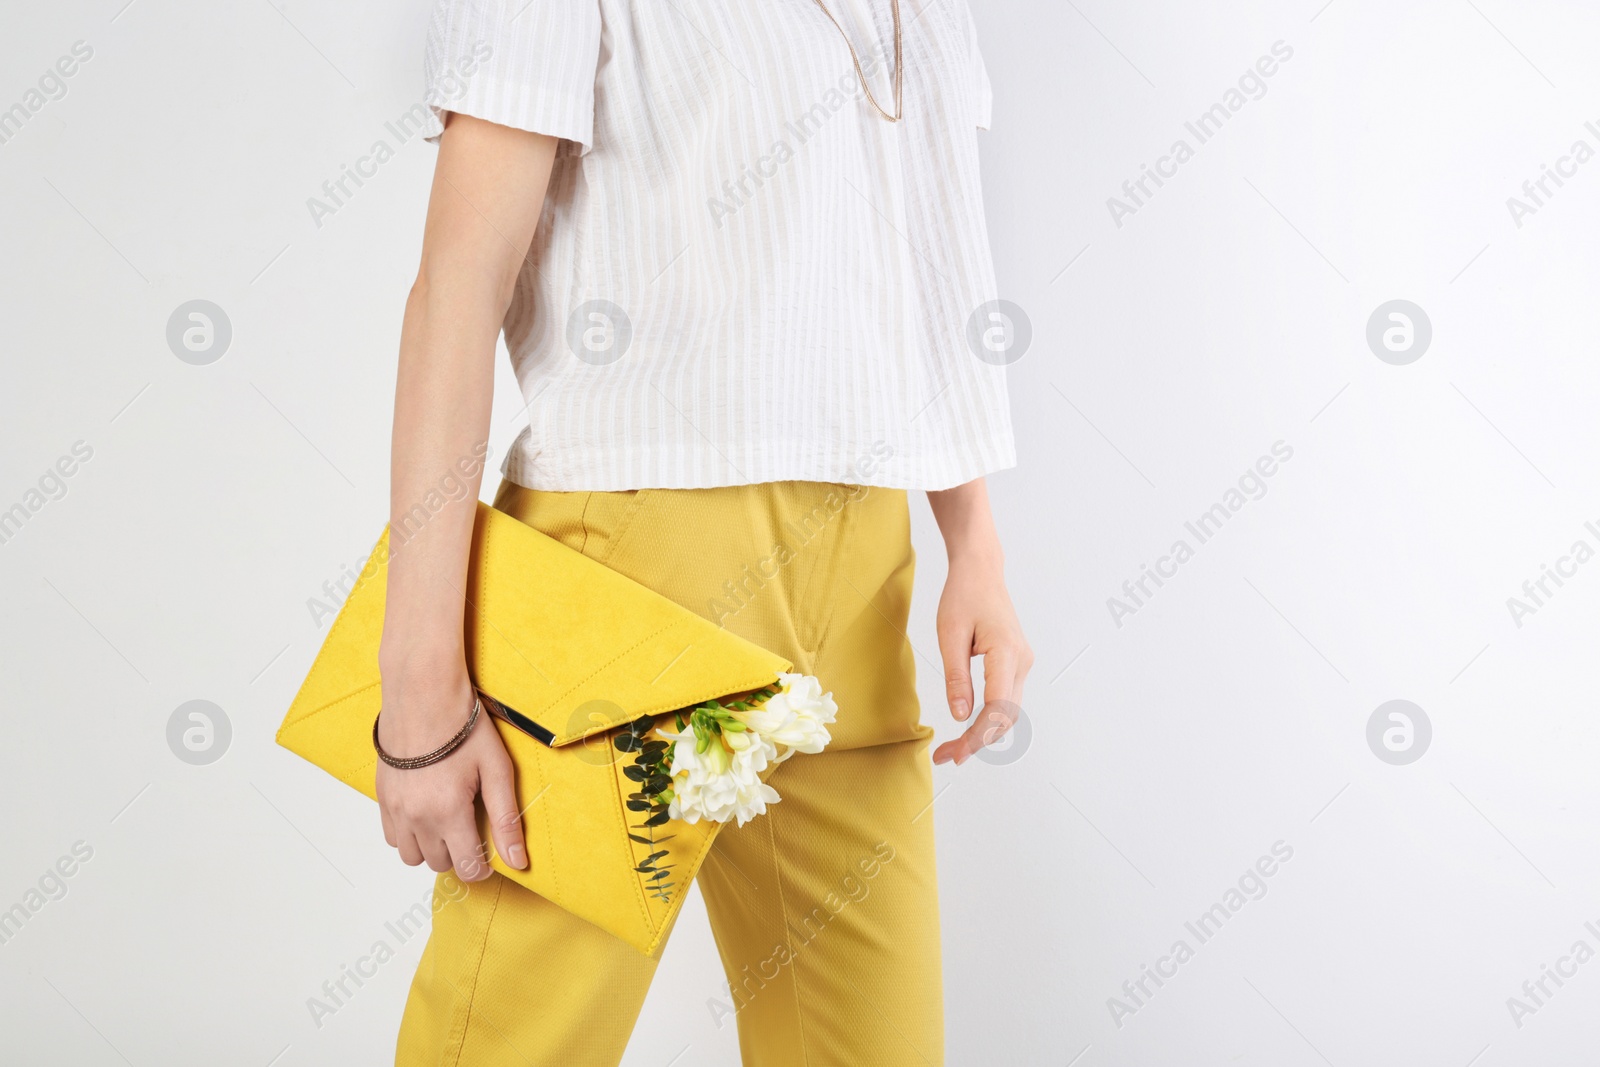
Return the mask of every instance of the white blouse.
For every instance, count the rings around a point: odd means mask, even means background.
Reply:
[[[562,138],[538,228],[503,328],[531,421],[505,457],[505,477],[530,488],[560,490],[709,487],[795,479],[926,489],[946,488],[1015,463],[1004,370],[1013,323],[994,312],[995,281],[982,204],[975,129],[988,126],[992,95],[965,0],[903,0],[904,120],[886,122],[863,96],[846,41],[813,0],[438,0],[425,49],[431,141],[450,111]],[[856,47],[876,99],[893,112],[891,0],[826,0]]]

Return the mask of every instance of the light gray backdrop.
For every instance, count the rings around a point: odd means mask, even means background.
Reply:
[[[996,91],[995,129],[982,137],[988,208],[1003,293],[1031,319],[1032,339],[1012,378],[1021,467],[991,479],[1015,595],[1039,658],[1024,701],[1032,741],[936,776],[950,1063],[1056,1065],[1580,1065],[1600,1041],[1600,893],[1596,614],[1600,601],[1595,235],[1600,218],[1600,16],[1586,4],[1497,0],[1143,2],[1005,0],[974,6]],[[371,805],[274,746],[271,735],[321,640],[307,603],[365,551],[383,518],[394,354],[435,150],[386,129],[418,96],[426,1],[77,0],[5,6],[0,108],[17,104],[0,147],[5,380],[0,397],[0,507],[25,509],[0,549],[4,722],[0,906],[14,915],[0,953],[0,1061],[23,1064],[377,1064],[386,1063],[420,937],[320,1021],[307,1008],[429,885],[384,847]],[[712,1019],[721,976],[697,898],[665,957],[629,1067],[736,1064],[734,1027]],[[947,738],[931,620],[943,565],[926,504],[917,502],[918,596],[913,628],[927,718]],[[176,357],[168,319],[192,299],[213,301],[232,326],[223,358],[198,366]],[[396,151],[339,210],[315,223],[306,202],[382,139]],[[503,366],[492,441],[498,458],[519,426],[518,398]]]

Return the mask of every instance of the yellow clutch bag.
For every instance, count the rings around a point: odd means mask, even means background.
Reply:
[[[656,834],[636,831],[638,781],[627,774],[634,764],[612,741],[643,715],[658,716],[773,684],[790,663],[505,514],[479,503],[466,592],[466,652],[473,683],[523,729],[491,717],[514,763],[529,860],[528,870],[514,870],[488,845],[493,869],[652,956],[657,955],[721,823],[674,820],[661,829],[671,834],[670,845],[646,843]],[[278,743],[370,797],[376,796],[372,730],[381,702],[378,650],[384,615],[389,534],[386,529],[317,656],[277,735]],[[652,855],[669,852],[675,891],[661,894],[651,886]],[[479,805],[481,837],[490,841]]]

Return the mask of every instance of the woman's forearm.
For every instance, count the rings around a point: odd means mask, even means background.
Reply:
[[[392,439],[389,576],[383,652],[386,669],[403,670],[409,666],[435,666],[418,660],[457,656],[461,653],[466,569],[489,424],[496,333],[504,310],[496,295],[466,279],[447,277],[437,281],[424,275],[408,296],[402,334]],[[440,488],[444,482],[457,491],[452,494]]]
[[[487,445],[493,390],[493,363],[501,324],[537,222],[555,150],[555,139],[458,116],[452,117],[443,139],[432,191],[418,277],[407,299],[401,339],[392,440],[390,561],[380,664],[387,690],[397,695],[393,729],[407,739],[431,734],[434,722],[461,719],[460,694],[466,686],[463,643],[464,602],[470,544]]]
[[[1003,569],[1003,554],[990,507],[985,479],[979,478],[950,489],[928,492],[927,496],[951,560],[960,560],[991,565],[998,570]]]

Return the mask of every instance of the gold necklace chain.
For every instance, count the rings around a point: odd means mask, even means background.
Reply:
[[[892,115],[879,104],[872,92],[853,44],[846,32],[822,0],[815,0],[817,5],[834,25],[844,39],[851,55],[859,81],[870,104],[882,117],[890,122],[899,122],[903,115],[902,88],[902,30],[899,0],[891,0],[894,32],[894,65],[893,80],[895,111]]]

